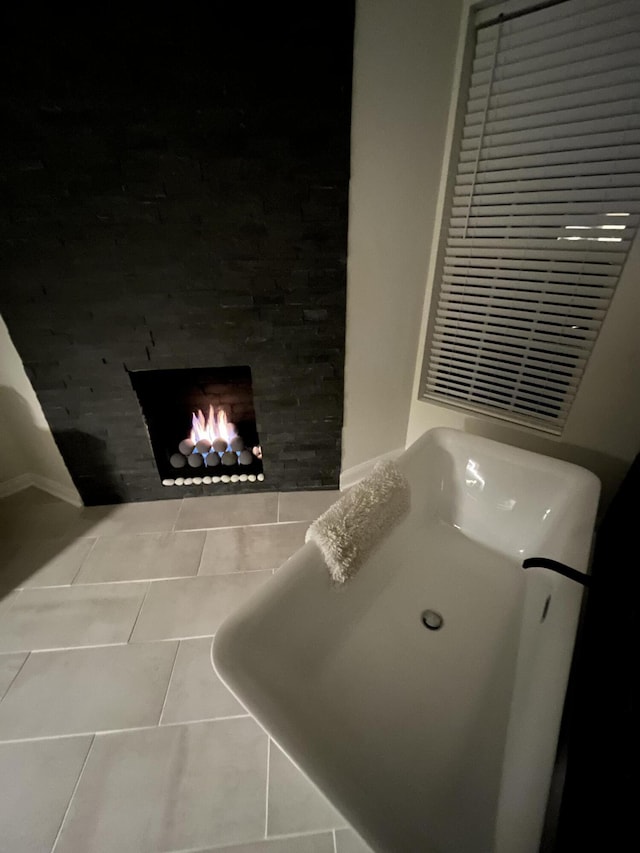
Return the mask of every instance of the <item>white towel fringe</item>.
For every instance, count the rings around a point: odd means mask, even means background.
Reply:
[[[373,549],[403,517],[409,511],[410,493],[408,481],[394,461],[381,461],[375,465],[371,474],[353,487],[310,526],[306,534],[306,542],[314,541],[322,552],[332,579],[338,583],[343,583],[355,575]]]

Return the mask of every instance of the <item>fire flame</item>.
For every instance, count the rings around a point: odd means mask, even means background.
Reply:
[[[202,439],[206,439],[212,444],[215,439],[220,438],[224,440],[229,445],[232,439],[236,437],[235,427],[233,423],[228,422],[226,413],[222,408],[216,413],[213,405],[209,405],[208,417],[199,408],[192,416],[192,429],[190,433],[191,441],[195,444]]]

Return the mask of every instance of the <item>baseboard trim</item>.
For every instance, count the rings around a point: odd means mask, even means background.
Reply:
[[[31,486],[35,487],[77,507],[82,507],[83,503],[79,495],[75,489],[63,485],[55,481],[37,474],[25,473],[0,484],[0,499],[19,492]]]
[[[54,480],[33,473],[32,477],[34,486],[60,499],[77,507],[81,507],[84,505],[79,494],[75,488],[66,486]]]
[[[404,452],[404,448],[398,448],[378,456],[343,471],[340,476],[340,490],[343,491],[359,482],[371,473],[373,468],[377,462],[385,460],[391,460],[397,458],[400,454]]]
[[[22,474],[9,480],[0,483],[0,498],[8,497],[19,492],[32,485],[33,485],[32,474]]]

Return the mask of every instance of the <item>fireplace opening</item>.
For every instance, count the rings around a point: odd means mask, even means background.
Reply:
[[[262,453],[256,424],[250,368],[246,365],[220,368],[210,368],[130,371],[129,375],[143,414],[160,479],[165,486],[174,486],[264,481]]]

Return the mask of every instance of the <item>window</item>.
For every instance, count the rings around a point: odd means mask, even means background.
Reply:
[[[464,113],[458,133],[457,161],[445,210],[420,393],[422,398],[486,413],[560,434],[614,292],[637,228],[640,209],[640,5],[634,0],[566,0],[534,10],[496,16],[496,7],[483,10],[475,18],[475,47]]]

